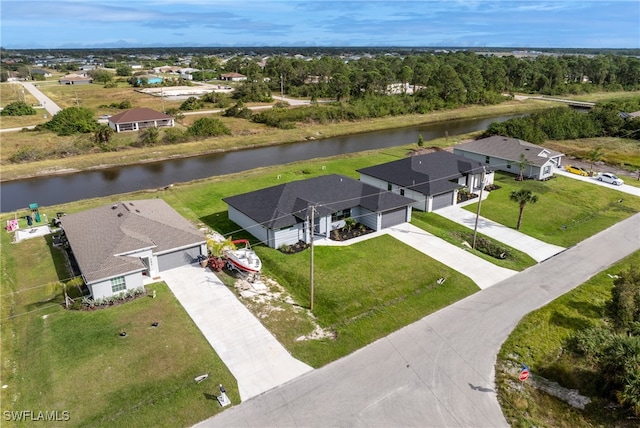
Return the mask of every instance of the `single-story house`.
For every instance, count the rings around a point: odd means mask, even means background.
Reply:
[[[244,81],[248,78],[244,75],[239,73],[231,72],[233,73],[229,73],[221,74],[220,80],[234,81]]]
[[[89,84],[93,83],[93,78],[89,77],[85,75],[75,74],[69,74],[59,79],[60,84],[70,85],[74,85]]]
[[[101,298],[143,286],[144,277],[154,278],[161,272],[195,262],[200,255],[207,254],[206,239],[203,233],[185,219],[162,199],[151,199],[147,200],[126,201],[60,217],[60,222],[84,280],[93,298]]]
[[[412,156],[383,164],[359,169],[360,181],[371,185],[409,198],[413,200],[413,208],[427,212],[457,204],[459,190],[465,188],[472,193],[480,189],[483,177],[485,173],[485,185],[493,183],[493,172],[485,170],[484,164],[446,151],[438,151],[431,153]]]
[[[52,75],[53,74],[48,71],[43,69],[35,68],[31,70],[31,74],[34,75],[41,75],[46,78],[47,77],[51,77]]]
[[[287,183],[222,199],[229,205],[228,213],[229,219],[237,224],[262,242],[273,248],[294,244],[301,241],[309,243],[311,239],[309,228],[311,212],[313,208],[314,237],[329,238],[332,230],[343,227],[348,217],[376,231],[410,221],[412,200],[341,175],[332,174],[315,178]]]
[[[523,177],[544,180],[553,176],[555,167],[561,167],[563,154],[559,152],[518,139],[501,136],[493,136],[466,143],[460,144],[453,147],[454,153],[480,162],[494,170],[499,170],[520,175],[520,165],[522,158],[527,163],[523,172]]]
[[[111,128],[117,132],[130,131],[136,131],[147,128],[154,127],[174,127],[174,121],[173,117],[149,108],[134,108],[109,117],[108,123]]]

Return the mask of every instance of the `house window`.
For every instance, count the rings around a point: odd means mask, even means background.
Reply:
[[[345,209],[343,210],[332,214],[332,222],[335,222],[350,217],[351,213],[351,209]]]
[[[507,164],[506,168],[507,166],[507,169],[511,169],[512,164],[511,166],[511,164]]]
[[[124,276],[120,277],[110,279],[111,283],[112,293],[115,293],[126,289],[126,285]]]
[[[546,166],[544,169],[543,174],[546,175],[550,174],[551,172],[551,166]]]
[[[392,189],[392,184],[390,183],[388,183],[388,191],[391,191]]]
[[[403,196],[405,195],[405,189],[400,189],[400,195]]]
[[[485,163],[489,164],[490,162],[490,156],[486,156],[485,159]]]

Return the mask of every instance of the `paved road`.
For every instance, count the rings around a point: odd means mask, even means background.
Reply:
[[[441,310],[329,365],[305,374],[291,382],[245,402],[201,423],[198,427],[315,427],[338,426],[361,427],[507,427],[494,391],[494,365],[499,348],[523,315],[544,305],[582,283],[595,274],[640,248],[640,213],[636,215],[517,275]]]
[[[48,113],[52,116],[59,112],[62,109],[43,93],[33,84],[29,82],[20,82],[24,88],[28,90],[38,101],[41,106],[46,109]]]

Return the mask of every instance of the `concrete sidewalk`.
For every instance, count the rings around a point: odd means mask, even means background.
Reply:
[[[243,401],[261,394],[312,370],[311,367],[295,359],[216,276],[213,272],[198,265],[185,266],[162,272],[163,279],[208,341],[237,380],[240,396]]]
[[[565,250],[565,248],[555,245],[549,244],[510,228],[480,216],[478,220],[478,232],[501,242],[527,254],[539,263]],[[476,218],[475,214],[461,208],[459,204],[439,209],[433,212],[450,220],[465,226],[471,229],[474,229]]]

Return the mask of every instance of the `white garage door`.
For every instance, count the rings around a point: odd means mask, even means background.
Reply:
[[[158,268],[160,272],[193,263],[195,262],[200,254],[200,245],[194,247],[165,254],[158,256]]]
[[[442,208],[447,207],[452,205],[453,197],[453,192],[448,192],[446,193],[433,196],[432,210],[436,210]]]

